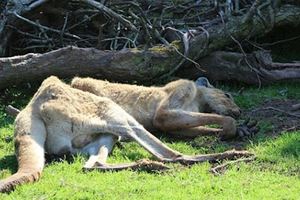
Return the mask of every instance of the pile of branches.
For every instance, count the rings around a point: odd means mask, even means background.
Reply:
[[[226,0],[194,1],[188,1],[180,0],[175,3],[172,1],[153,1],[147,0],[126,1],[116,0],[99,2],[94,0],[56,1],[50,1],[39,7],[33,12],[28,12],[25,17],[13,12],[19,23],[15,25],[11,24],[7,25],[13,32],[13,41],[9,48],[9,55],[24,54],[31,52],[41,53],[67,46],[88,47],[93,47],[103,50],[121,50],[125,48],[134,48],[138,47],[147,48],[160,44],[168,44],[175,40],[186,40],[195,34],[208,33],[206,29],[216,24],[225,23],[230,16],[245,15],[249,10],[252,4],[251,0],[231,1]]]
[[[32,80],[40,80],[54,74],[63,78],[77,75],[84,76],[90,76],[117,81],[123,81],[152,82],[158,78],[163,79],[174,75],[180,68],[181,72],[177,76],[185,76],[185,78],[196,78],[196,76],[206,76],[214,80],[235,80],[253,84],[269,83],[280,80],[292,79],[300,80],[300,63],[273,63],[270,52],[265,50],[256,40],[271,32],[274,28],[286,26],[295,27],[300,27],[300,6],[298,0],[178,0],[133,0],[129,1],[115,0],[68,0],[64,1],[54,0],[7,0],[0,3],[0,56],[5,56],[10,58],[0,58],[0,88],[10,84]],[[296,36],[290,40],[298,40],[300,36]],[[22,55],[17,57],[8,56]]]

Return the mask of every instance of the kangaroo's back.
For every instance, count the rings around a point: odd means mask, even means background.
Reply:
[[[71,86],[81,90],[90,92],[98,96],[106,97],[110,99],[119,105],[127,112],[131,115],[146,128],[149,130],[153,129],[152,121],[155,114],[157,108],[162,99],[166,97],[167,93],[160,87],[147,87],[127,84],[113,83],[106,81],[89,78],[74,78],[72,81]]]

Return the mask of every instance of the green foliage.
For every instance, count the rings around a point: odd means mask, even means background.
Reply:
[[[152,173],[128,171],[114,172],[85,172],[81,169],[86,157],[79,155],[74,157],[74,162],[70,163],[66,161],[48,163],[45,168],[42,179],[37,183],[20,186],[10,194],[0,194],[0,199],[299,199],[300,183],[300,130],[288,133],[284,132],[275,137],[264,134],[273,130],[273,125],[268,122],[261,121],[260,126],[260,133],[251,141],[243,142],[242,146],[256,154],[257,159],[249,163],[241,163],[229,166],[223,175],[215,176],[210,173],[211,164],[207,163],[199,164],[189,167],[185,167],[178,164],[170,164],[171,170],[164,172]],[[0,99],[1,104],[0,111],[0,180],[15,172],[17,168],[14,154],[12,137],[13,133],[13,120],[4,113],[4,105],[11,104],[19,108],[24,106],[29,100],[32,94],[24,95],[16,90],[6,94],[6,98]],[[293,84],[286,83],[265,87],[259,90],[254,87],[249,87],[244,90],[243,95],[235,96],[239,105],[244,108],[253,108],[267,99],[286,99],[291,98],[300,99],[300,88]],[[240,143],[240,141],[225,142],[211,136],[197,138],[191,141],[186,141],[162,138],[170,147],[187,154],[220,152],[232,148],[232,144]],[[150,154],[133,142],[124,144],[124,149],[116,148],[109,159],[110,163],[128,162],[143,158],[152,158]],[[19,100],[15,102],[15,96]],[[234,87],[229,88],[236,91]]]
[[[261,103],[264,101],[272,99],[300,99],[300,94],[299,83],[283,83],[279,84],[275,84],[263,87],[264,88],[258,89],[257,87],[253,86],[249,87],[244,91],[243,91],[241,95],[235,95],[235,100],[238,105],[242,108],[252,108]],[[240,89],[235,87],[234,91],[238,91]]]

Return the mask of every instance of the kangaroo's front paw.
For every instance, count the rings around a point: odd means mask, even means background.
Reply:
[[[245,122],[239,125],[238,126],[236,132],[237,137],[243,138],[248,137],[246,138],[253,137],[259,130],[259,129],[257,121],[250,121],[250,119],[246,119],[248,120],[245,120]]]
[[[222,139],[227,139],[234,138],[236,134],[236,122],[233,118],[229,117],[224,117],[224,121],[222,127],[223,125],[223,130],[221,134]]]

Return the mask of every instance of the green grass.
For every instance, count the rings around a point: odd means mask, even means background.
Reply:
[[[209,171],[212,165],[208,163],[198,164],[187,168],[177,164],[170,165],[171,170],[165,172],[153,173],[131,171],[111,172],[83,172],[81,168],[86,158],[82,156],[76,156],[71,164],[66,161],[48,163],[45,168],[42,179],[38,182],[17,187],[15,191],[9,194],[0,194],[0,199],[300,199],[300,131],[282,133],[276,137],[269,137],[264,134],[272,129],[272,125],[261,121],[261,129],[259,134],[250,141],[243,143],[246,149],[255,153],[258,157],[255,161],[248,163],[241,163],[230,166],[221,176],[214,176]],[[236,97],[237,103],[243,108],[253,108],[267,99],[300,99],[300,88],[295,84],[284,83],[258,89],[254,87],[247,87],[242,96]],[[13,120],[4,114],[3,107],[0,107],[0,179],[8,176],[17,170],[16,160],[13,154],[13,144],[12,140],[13,128]],[[180,141],[161,138],[171,147],[181,152],[189,154],[219,152],[232,148],[231,143],[223,142],[213,137],[202,137],[192,141]],[[152,158],[147,152],[134,143],[126,143],[124,149],[116,148],[113,154],[108,161],[113,163],[131,161],[146,157]],[[12,103],[16,106],[23,107],[29,99],[32,93],[26,94],[14,90],[8,91],[5,98],[0,99],[0,105],[5,105],[12,102],[15,94],[22,100]],[[231,86],[231,90],[237,91]]]

